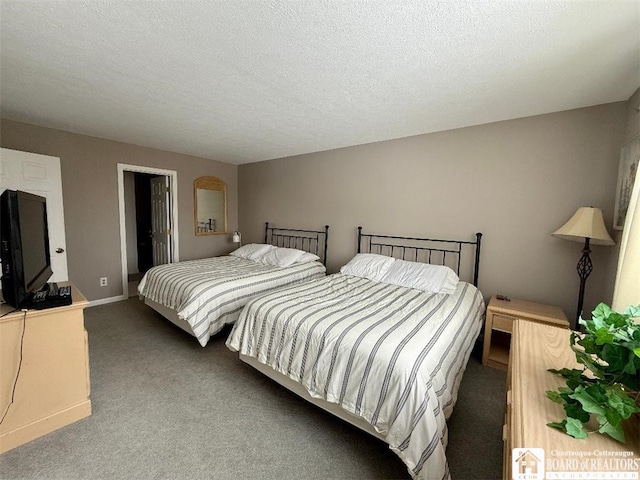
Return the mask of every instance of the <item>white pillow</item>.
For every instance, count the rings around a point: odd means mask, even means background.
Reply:
[[[376,281],[381,281],[384,276],[392,264],[394,263],[395,259],[391,257],[375,254],[358,254],[339,270],[341,273],[351,275],[367,278]]]
[[[260,260],[259,262],[280,267],[286,267],[298,262],[305,252],[301,250],[281,247],[277,247],[265,254]]]
[[[436,265],[400,260],[396,260],[390,267],[383,278],[382,282],[420,290],[432,293],[445,293],[450,294],[454,292],[459,281],[459,277],[451,268],[441,265]]]
[[[263,256],[277,247],[269,244],[255,244],[253,243],[242,246],[229,254],[229,255],[237,257],[255,261],[259,261]]]
[[[316,261],[320,261],[320,257],[312,253],[308,252],[303,252],[303,255],[298,259],[297,263],[306,263]]]

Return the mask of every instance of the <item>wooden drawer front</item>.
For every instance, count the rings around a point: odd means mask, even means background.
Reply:
[[[514,318],[506,315],[496,313],[493,316],[493,322],[492,326],[493,330],[496,330],[506,332],[512,332]]]

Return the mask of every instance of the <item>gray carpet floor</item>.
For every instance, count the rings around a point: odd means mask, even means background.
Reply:
[[[222,331],[203,349],[195,339],[174,326],[134,297],[124,301],[85,309],[85,323],[89,336],[92,413],[89,417],[17,448],[0,456],[0,478],[6,479],[322,479],[410,479],[404,464],[380,441],[304,401],[242,362],[224,344],[228,330]],[[457,404],[449,423],[449,441],[447,455],[453,480],[501,478],[505,373],[481,366],[479,349],[475,349],[462,382]]]

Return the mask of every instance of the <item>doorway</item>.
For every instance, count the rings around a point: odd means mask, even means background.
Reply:
[[[122,298],[136,295],[137,284],[147,270],[157,264],[178,262],[177,199],[177,173],[173,171],[132,165],[118,164],[118,186],[120,214],[121,248],[123,292]]]
[[[152,238],[152,202],[151,197],[152,193],[151,186],[152,179],[159,179],[163,181],[165,177],[144,173],[124,171],[125,218],[127,253],[128,297],[135,296],[137,285],[145,272],[154,265]]]

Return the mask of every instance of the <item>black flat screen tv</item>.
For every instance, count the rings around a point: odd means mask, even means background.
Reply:
[[[0,259],[2,263],[2,292],[5,302],[17,309],[22,308],[28,308],[30,295],[45,286],[52,274],[49,243],[46,201],[44,197],[20,191],[10,190],[5,190],[0,197]]]

